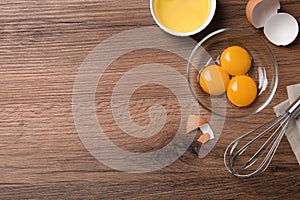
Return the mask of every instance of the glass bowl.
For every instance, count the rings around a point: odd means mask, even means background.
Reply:
[[[187,76],[189,87],[193,95],[202,107],[215,114],[225,117],[234,118],[250,116],[257,113],[266,107],[272,99],[276,91],[278,83],[278,66],[274,54],[270,48],[258,34],[248,30],[242,29],[230,29],[229,28],[216,31],[203,38],[193,50],[190,56],[187,67]],[[226,48],[233,45],[237,45],[246,49],[250,54],[252,58],[252,65],[250,69],[247,73],[257,83],[258,91],[257,97],[253,103],[246,107],[238,107],[232,104],[227,98],[226,93],[218,96],[213,96],[206,93],[201,89],[199,82],[199,76],[202,70],[206,67],[213,64],[220,65],[220,55]]]

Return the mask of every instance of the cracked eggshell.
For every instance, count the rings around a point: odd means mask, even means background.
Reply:
[[[277,10],[280,9],[280,4],[279,0],[251,0],[247,3],[246,10],[246,15],[249,22],[256,28],[260,28],[264,26],[269,18],[276,14],[277,14]]]
[[[287,13],[279,13],[275,15],[274,15],[269,19],[265,25],[264,29],[264,33],[266,37],[267,37],[269,41],[278,46],[285,46],[293,42],[297,37],[299,30],[298,22],[297,21],[294,17]]]

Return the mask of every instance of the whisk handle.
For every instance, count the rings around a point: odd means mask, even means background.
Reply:
[[[300,97],[287,109],[287,113],[289,113],[293,118],[297,118],[300,114]]]

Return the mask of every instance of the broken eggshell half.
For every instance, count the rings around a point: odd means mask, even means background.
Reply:
[[[279,0],[249,0],[246,7],[246,15],[249,22],[256,28],[260,28],[264,27],[264,33],[268,40],[274,44],[278,46],[285,46],[293,42],[296,38],[298,34],[299,30],[298,22],[294,17],[289,14],[285,13],[277,13],[280,8],[280,4]]]
[[[299,30],[298,22],[297,21],[294,17],[289,14],[285,13],[279,13],[275,15],[274,15],[269,19],[265,25],[264,29],[264,33],[266,37],[267,37],[269,41],[278,46],[285,46],[293,42],[296,38],[298,34]]]
[[[247,3],[246,10],[246,15],[248,20],[255,28],[259,28],[264,27],[264,26],[269,18],[275,14],[277,14],[277,10],[280,9],[280,4],[279,0],[251,0]]]

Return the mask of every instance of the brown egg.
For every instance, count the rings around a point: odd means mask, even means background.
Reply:
[[[249,0],[246,7],[246,15],[248,20],[255,28],[259,28],[263,27],[268,19],[272,16],[278,12],[276,11],[280,8],[280,4],[279,0]]]

